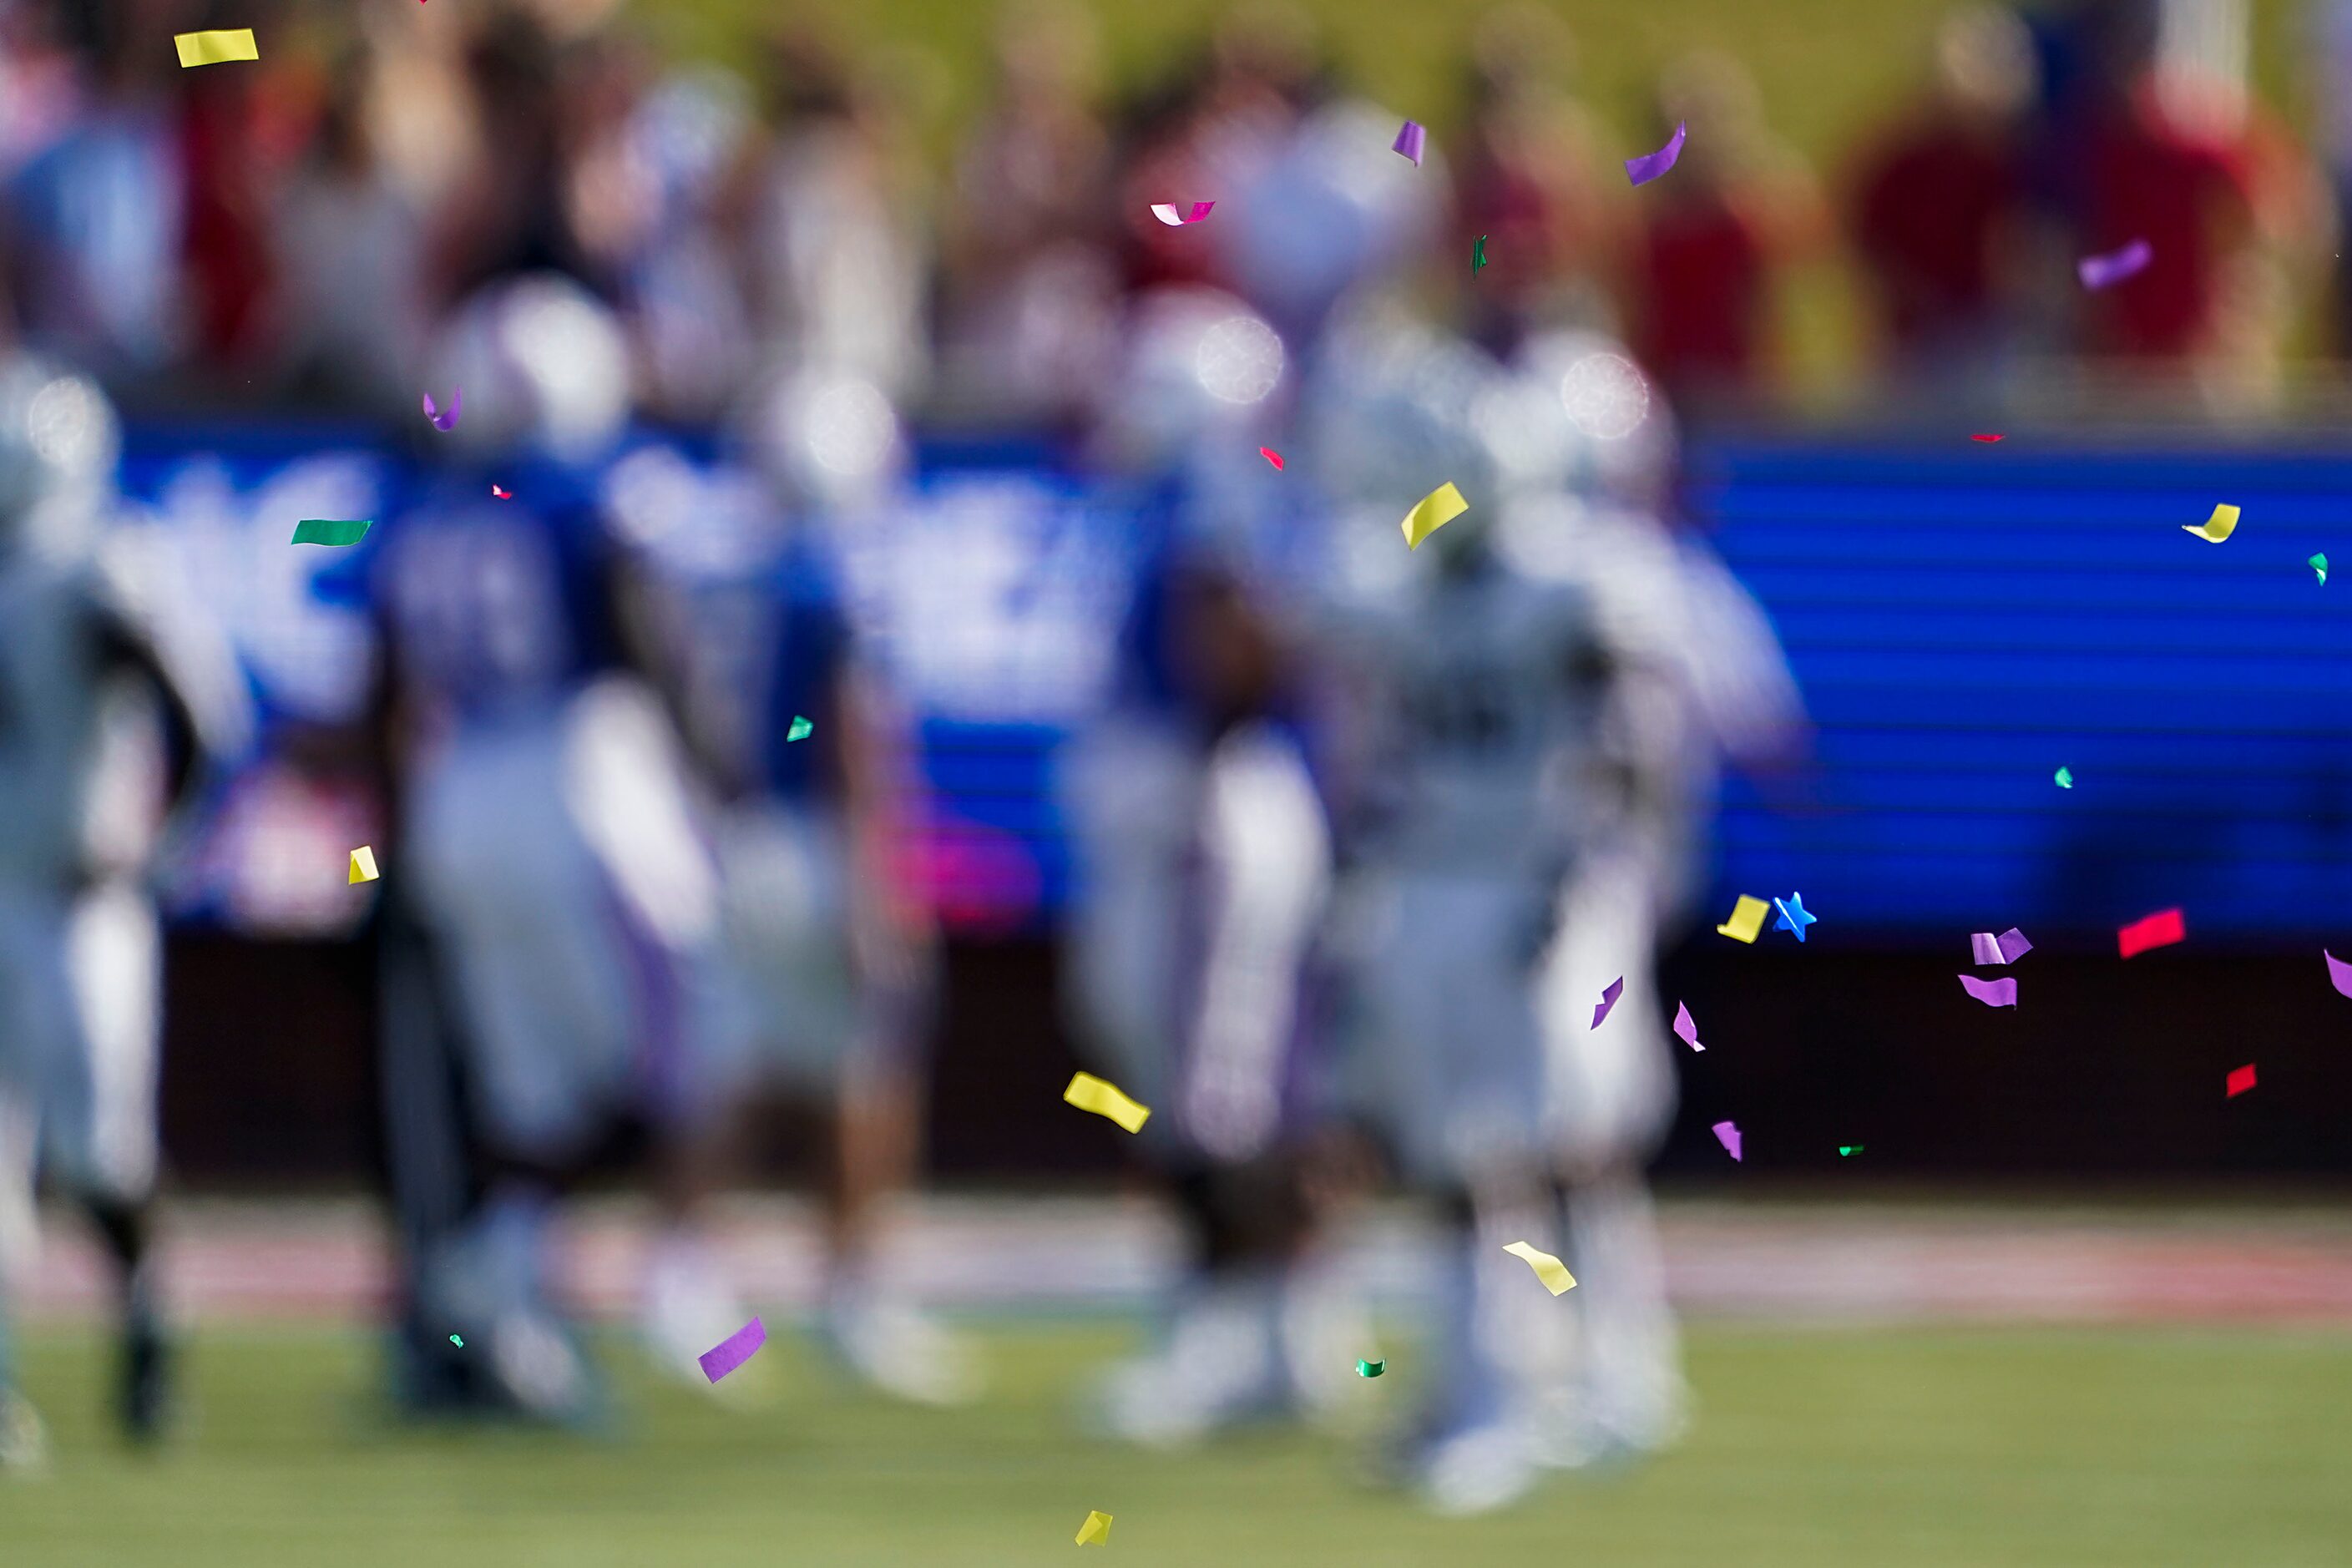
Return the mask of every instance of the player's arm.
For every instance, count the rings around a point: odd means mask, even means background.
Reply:
[[[132,675],[152,689],[160,702],[164,731],[167,786],[171,810],[176,812],[191,797],[213,752],[192,703],[145,631],[124,610],[102,599],[94,605],[93,619],[101,676]]]

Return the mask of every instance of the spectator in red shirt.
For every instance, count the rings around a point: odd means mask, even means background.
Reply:
[[[1888,132],[1864,157],[1851,213],[1851,236],[1876,298],[1883,353],[1897,371],[1939,378],[1994,365],[2015,336],[2014,291],[2029,205],[2021,118],[2032,97],[2036,72],[2031,37],[2014,14],[1999,6],[1972,6],[1948,16],[1937,34],[1932,99],[1921,110]]]

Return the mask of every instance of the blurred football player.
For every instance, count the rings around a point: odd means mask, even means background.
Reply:
[[[0,361],[0,1469],[38,1465],[45,1446],[38,1419],[13,1388],[5,1310],[9,1277],[30,1261],[33,1181],[40,1169],[87,1208],[118,1271],[120,1349],[115,1413],[128,1437],[145,1442],[163,1433],[171,1406],[171,1351],[150,1239],[158,1155],[156,1112],[162,985],[161,933],[149,877],[169,806],[191,795],[204,753],[241,745],[242,689],[189,677],[151,574],[121,536],[101,542],[119,440],[113,410],[95,384],[28,357]]]
[[[737,457],[700,469],[667,447],[645,447],[616,465],[606,489],[616,529],[646,563],[650,637],[704,777],[715,788],[721,883],[722,1053],[750,1076],[824,1098],[836,1133],[824,1193],[829,1275],[821,1325],[838,1361],[876,1387],[919,1404],[957,1404],[978,1393],[979,1367],[970,1349],[883,1279],[877,1257],[890,1203],[912,1188],[919,1169],[935,961],[929,917],[906,886],[898,855],[906,737],[885,679],[863,649],[844,601],[842,532],[885,524],[906,460],[898,423],[880,386],[856,374],[781,368],[749,403]],[[672,1310],[649,1294],[648,1324]]]
[[[689,814],[680,746],[626,637],[615,556],[602,529],[588,464],[609,454],[629,409],[626,347],[613,318],[574,283],[529,273],[487,286],[454,319],[436,379],[468,393],[462,421],[430,449],[442,460],[420,502],[388,524],[377,564],[385,658],[379,710],[395,787],[396,866],[452,969],[476,1138],[487,1163],[480,1203],[424,1264],[423,1310],[486,1367],[503,1403],[525,1415],[572,1422],[595,1414],[597,1385],[551,1294],[547,1235],[552,1204],[621,1121],[646,1127],[658,1154],[657,1205],[676,1209],[682,1155],[726,1094],[714,1062],[698,1051],[717,916],[716,878]]]

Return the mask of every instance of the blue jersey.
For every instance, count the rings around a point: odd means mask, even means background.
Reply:
[[[575,472],[540,465],[511,476],[512,500],[494,499],[486,482],[467,472],[429,482],[418,502],[390,523],[376,564],[376,587],[394,674],[405,700],[463,727],[550,714],[594,674],[623,662],[610,607],[609,554],[592,496]]]

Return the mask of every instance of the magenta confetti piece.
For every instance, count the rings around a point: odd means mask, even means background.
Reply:
[[[1152,215],[1166,226],[1178,226],[1201,221],[1208,216],[1215,205],[1213,201],[1192,203],[1187,214],[1181,214],[1175,206],[1170,204],[1153,204],[1150,208]]]
[[[1285,469],[1285,460],[1280,453],[1270,447],[1261,447],[1258,450],[1260,456],[1269,462],[1278,471]]]
[[[2331,984],[2340,994],[2352,998],[2352,963],[2335,959],[2332,954],[2324,949],[2323,955],[2326,962]]]
[[[1686,1005],[1678,1003],[1678,1011],[1673,1025],[1674,1032],[1695,1050],[1703,1052],[1706,1048],[1697,1039],[1695,1022],[1688,1011]]]
[[[1971,934],[1972,962],[1979,965],[2002,964],[2006,960],[2001,954],[1997,937],[1991,932],[1976,932]]]
[[[1723,1121],[1713,1125],[1712,1131],[1735,1162],[1742,1161],[1741,1143],[1741,1133],[1732,1121]]]
[[[2011,927],[1996,938],[2002,963],[2013,963],[2033,947],[2019,928]]]
[[[1421,165],[1425,146],[1425,129],[1414,121],[1405,120],[1392,145],[1393,152],[1408,158],[1417,168]]]
[[[746,1326],[697,1358],[709,1381],[715,1384],[743,1364],[766,1342],[766,1333],[761,1319],[755,1316]]]
[[[458,424],[462,403],[462,387],[454,388],[447,413],[444,415],[438,412],[429,392],[423,395],[422,401],[423,412],[429,421],[438,429],[444,432],[451,431]]]
[[[1963,975],[1958,977],[1961,984],[1971,996],[1990,1006],[2015,1006],[2017,1003],[2017,981],[2013,978],[2005,978],[1990,981],[1980,980],[1971,976]]]
[[[2104,255],[2083,258],[2078,263],[2078,275],[2084,288],[2095,290],[2103,289],[2127,279],[2147,268],[2152,259],[2152,247],[2145,238],[2137,238],[2116,250]]]
[[[1602,993],[1601,1001],[1595,1007],[1591,1027],[1597,1029],[1609,1014],[1621,995],[1624,979],[1621,976],[1607,986]]]
[[[1637,187],[1662,176],[1675,165],[1685,141],[1686,122],[1679,123],[1669,140],[1659,151],[1624,161],[1624,167],[1632,184]]]

